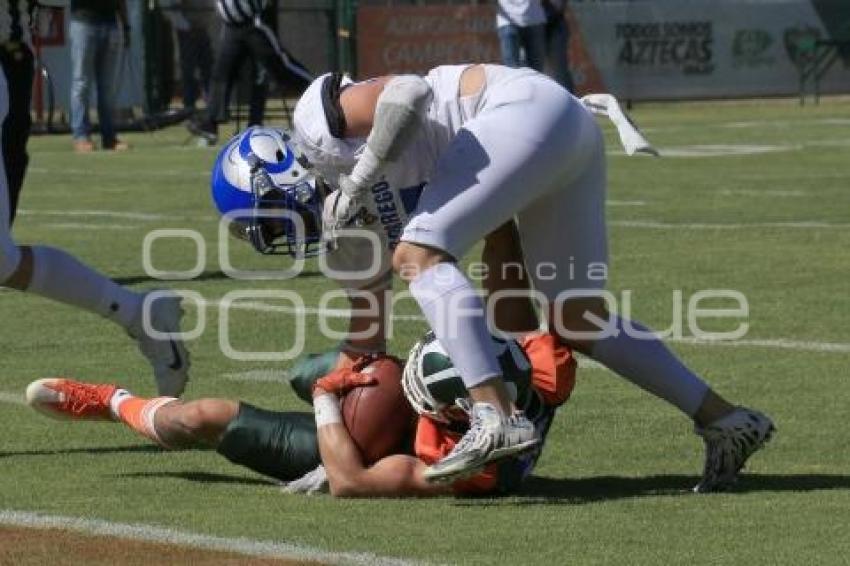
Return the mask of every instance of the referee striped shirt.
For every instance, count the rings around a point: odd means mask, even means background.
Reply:
[[[268,5],[268,0],[216,0],[216,7],[220,16],[226,24],[239,26],[252,22]]]

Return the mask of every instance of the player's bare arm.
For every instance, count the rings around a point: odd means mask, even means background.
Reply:
[[[318,381],[313,393],[320,453],[328,478],[331,494],[338,497],[375,497],[434,496],[452,493],[449,486],[428,484],[423,474],[427,466],[415,457],[403,455],[388,456],[367,467],[364,463],[363,458],[342,421],[339,409],[339,397],[356,387],[371,386],[375,381],[367,374],[343,370],[334,372]]]
[[[340,95],[340,104],[345,117],[345,137],[366,137],[371,131],[374,123],[376,108],[379,98],[387,83],[394,76],[382,76],[344,88]],[[485,85],[486,79],[483,65],[471,65],[462,74],[459,92],[460,96],[470,96],[480,91]]]
[[[368,81],[352,85],[342,90],[339,101],[345,118],[345,137],[366,137],[371,131],[374,121],[376,106],[380,95],[391,76],[385,76]]]
[[[404,455],[393,455],[382,459],[369,467],[364,465],[360,454],[345,426],[341,423],[319,427],[318,434],[319,445],[323,463],[327,472],[331,494],[338,497],[377,497],[430,496],[450,494],[452,489],[448,486],[430,484],[424,480],[423,472],[428,467],[416,457]]]

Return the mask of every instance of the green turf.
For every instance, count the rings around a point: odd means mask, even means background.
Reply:
[[[704,564],[846,563],[850,547],[850,462],[848,353],[756,347],[710,347],[677,343],[672,346],[724,395],[771,413],[780,431],[774,442],[754,459],[737,493],[700,497],[688,493],[701,467],[701,446],[684,417],[605,371],[582,369],[575,395],[556,420],[536,475],[523,496],[499,500],[353,501],[285,496],[256,476],[208,452],[163,453],[118,426],[52,423],[21,406],[0,403],[0,509],[30,510],[169,526],[199,532],[303,543],[333,550],[355,550],[448,563],[621,564],[697,563]],[[799,108],[794,101],[637,106],[633,114],[655,144],[664,149],[698,145],[770,145],[783,150],[753,155],[651,159],[610,155],[612,291],[633,290],[633,314],[656,326],[670,326],[673,289],[727,288],[742,291],[750,301],[749,338],[850,344],[850,163],[847,158],[850,102],[829,99],[818,107]],[[313,273],[286,283],[231,281],[220,273],[215,216],[208,199],[207,172],[215,151],[182,145],[185,132],[178,130],[126,136],[135,149],[127,154],[73,155],[67,137],[32,139],[32,161],[16,230],[18,241],[59,245],[136,289],[160,286],[196,290],[212,301],[235,289],[295,289],[311,307],[331,285]],[[145,365],[121,331],[102,320],[35,298],[0,292],[0,391],[21,392],[30,380],[52,374],[68,374],[91,380],[116,380],[145,395],[154,390]],[[230,361],[219,352],[216,309],[207,309],[207,331],[193,344],[193,377],[187,396],[234,396],[271,409],[301,406],[282,384],[233,380],[227,376],[282,364]],[[208,240],[204,275],[197,281],[163,283],[147,279],[141,264],[142,239],[154,228],[192,228]],[[238,349],[288,348],[293,317],[236,310],[230,321],[231,342]],[[169,241],[154,245],[155,265],[161,269],[191,269],[195,258],[190,241]],[[423,330],[422,323],[399,323],[393,349],[402,353]],[[736,224],[736,228],[648,228],[617,224],[623,220],[677,224]],[[239,266],[263,268],[269,261],[237,247],[232,260]],[[167,219],[76,215],[83,210],[163,214]],[[334,341],[317,337],[315,318],[307,347],[318,351]],[[830,228],[743,224],[822,222],[843,225]],[[611,130],[607,129],[610,151],[620,153]],[[729,321],[710,327],[729,329]]]

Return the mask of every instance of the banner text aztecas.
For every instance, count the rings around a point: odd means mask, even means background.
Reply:
[[[833,0],[780,0],[751,3],[734,0],[648,0],[639,2],[572,2],[566,16],[571,31],[570,64],[580,92],[608,91],[629,99],[698,98],[797,94],[799,86],[799,66],[817,39],[842,39],[840,30],[850,30],[850,3]],[[390,73],[409,72],[424,73],[437,65],[468,62],[498,62],[500,58],[495,26],[495,9],[489,5],[361,6],[358,11],[358,74],[361,78]],[[847,92],[850,88],[850,75],[838,65],[823,78],[822,92]]]

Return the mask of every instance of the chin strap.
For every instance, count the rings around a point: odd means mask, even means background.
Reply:
[[[661,157],[658,152],[646,139],[632,120],[621,108],[616,98],[609,94],[589,94],[580,99],[581,103],[589,110],[595,114],[608,117],[617,128],[620,139],[625,151],[630,156],[636,153],[645,153],[657,157]]]

